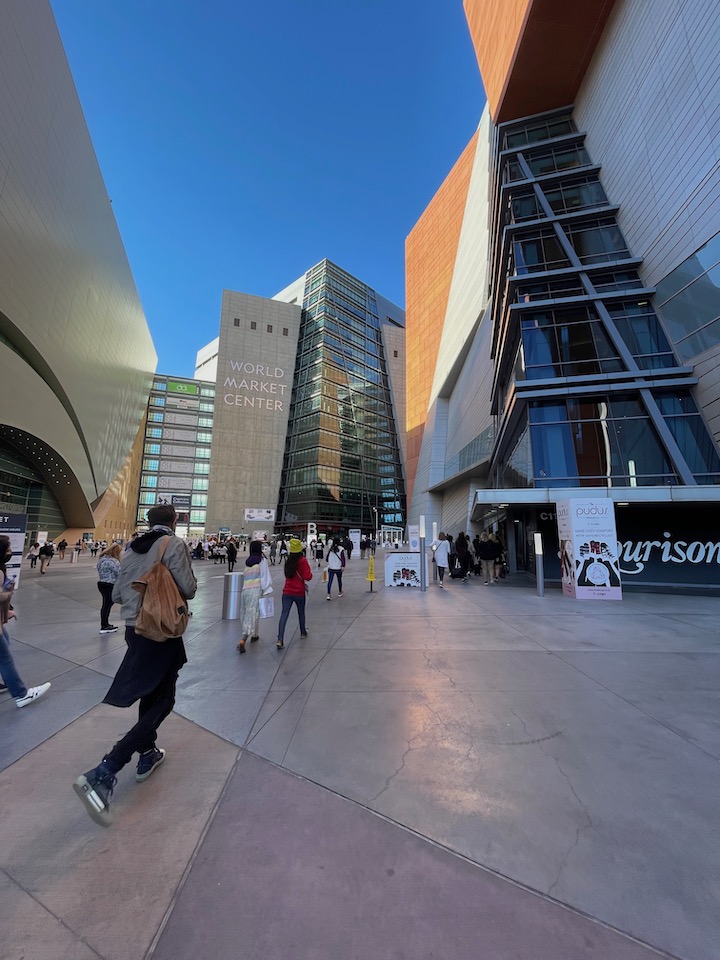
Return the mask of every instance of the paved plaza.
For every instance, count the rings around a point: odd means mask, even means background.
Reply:
[[[345,595],[328,603],[316,566],[308,604],[308,638],[301,641],[293,611],[282,651],[275,649],[275,623],[262,621],[261,641],[237,655],[238,623],[221,619],[224,566],[194,563],[200,584],[187,641],[189,662],[181,672],[176,709],[159,733],[168,760],[146,783],[135,784],[133,766],[122,771],[114,794],[114,825],[104,830],[89,819],[71,786],[131,724],[131,713],[100,704],[124,652],[123,632],[99,637],[99,597],[92,558],[53,560],[47,575],[24,569],[16,604],[20,620],[11,626],[16,663],[27,685],[53,680],[47,697],[19,711],[7,693],[0,696],[0,811],[0,959],[5,960],[195,960],[211,951],[216,960],[427,960],[646,960],[667,955],[690,960],[720,959],[720,599],[630,593],[622,602],[573,602],[554,590],[541,599],[525,579],[486,586],[478,579],[421,591],[367,586],[367,564],[354,557],[347,568]],[[275,567],[276,597],[282,588],[281,568]]]

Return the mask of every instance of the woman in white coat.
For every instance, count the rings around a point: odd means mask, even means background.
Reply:
[[[449,562],[450,544],[445,533],[440,531],[437,539],[430,545],[434,552],[434,559],[437,567],[439,580],[439,587],[443,589],[443,583],[444,575],[449,566]]]
[[[245,563],[242,599],[242,636],[237,646],[238,653],[245,653],[247,638],[251,642],[259,641],[259,623],[260,617],[259,602],[261,596],[272,592],[272,578],[268,563],[263,554],[263,545],[259,540],[253,540],[250,545],[249,555]]]

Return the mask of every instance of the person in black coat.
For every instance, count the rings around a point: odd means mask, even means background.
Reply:
[[[141,595],[132,584],[153,567],[163,549],[162,563],[169,570],[183,599],[193,599],[198,584],[192,570],[189,550],[184,541],[174,535],[177,518],[173,505],[152,506],[147,515],[150,531],[134,541],[123,557],[120,573],[113,590],[112,600],[122,605],[121,614],[126,622],[125,638],[128,649],[103,702],[117,707],[128,707],[139,701],[138,722],[114,746],[96,767],[77,777],[73,786],[91,818],[104,827],[111,825],[110,800],[119,771],[138,753],[136,781],[145,781],[165,759],[165,751],[156,747],[157,728],[173,709],[178,673],[187,660],[182,636],[171,637],[160,642],[143,636],[134,629],[142,601]]]
[[[232,540],[228,540],[226,544],[228,572],[232,572],[237,559],[238,552],[235,544]]]

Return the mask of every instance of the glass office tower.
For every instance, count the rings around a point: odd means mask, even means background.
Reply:
[[[404,527],[406,515],[405,489],[390,366],[399,367],[404,339],[404,313],[337,266],[325,260],[309,270],[304,283],[303,306],[278,507],[278,530],[292,530],[307,522],[316,522],[319,532],[359,529],[368,534],[375,530]]]

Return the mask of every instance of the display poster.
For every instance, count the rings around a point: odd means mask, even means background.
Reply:
[[[420,551],[419,529],[419,525],[408,525],[408,538],[409,546],[411,551]]]
[[[361,536],[361,531],[358,529],[350,529],[348,535],[353,545],[353,552],[359,555]]]
[[[190,510],[191,504],[191,494],[171,494],[171,500],[172,504],[176,509],[178,511],[186,512]]]
[[[0,534],[8,536],[13,552],[12,558],[8,562],[6,566],[7,578],[15,580],[16,589],[19,584],[25,539],[27,520],[27,514],[1,514],[0,519]]]
[[[267,508],[246,508],[244,511],[244,517],[246,522],[261,521],[274,522],[276,518],[276,513],[275,509]]]
[[[608,499],[597,500],[572,499],[557,502],[556,507],[563,593],[577,599],[622,599],[622,593],[617,544],[614,503]]]
[[[418,552],[407,552],[393,551],[385,555],[384,562],[384,569],[385,587],[411,587],[420,588],[421,584],[420,575],[421,570],[420,565],[422,555]],[[427,560],[425,556],[426,572],[427,574]]]
[[[48,541],[49,531],[39,531],[37,534],[37,541],[41,546]]]

